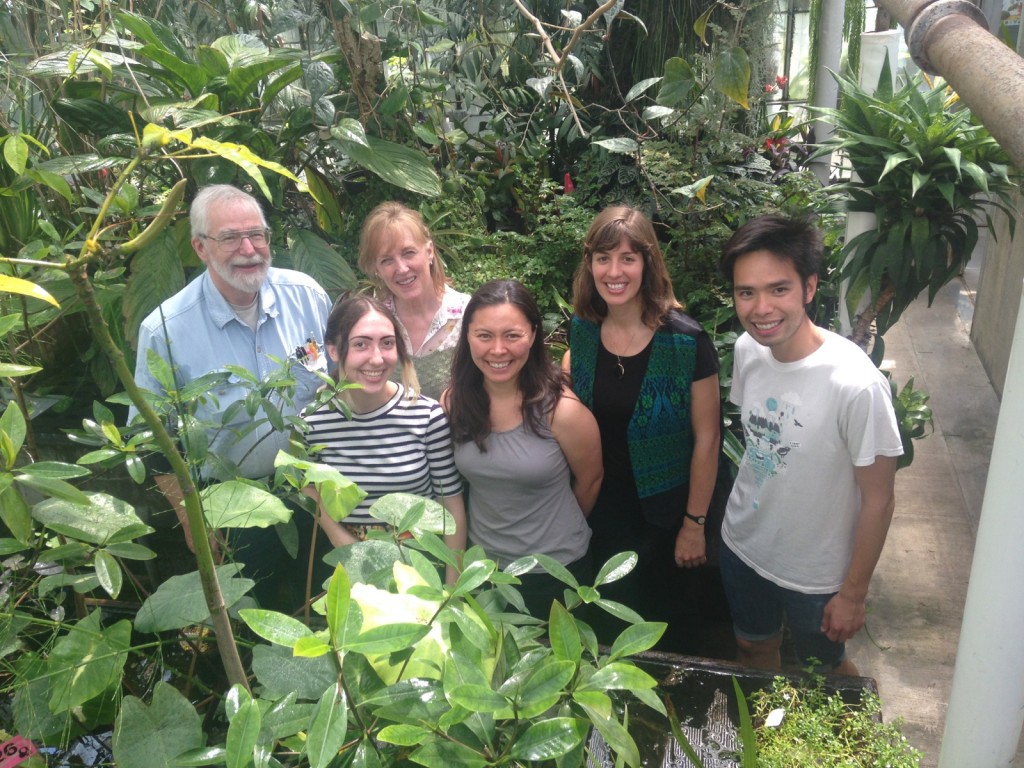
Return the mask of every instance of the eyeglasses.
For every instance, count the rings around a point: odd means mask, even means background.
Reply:
[[[243,239],[248,239],[254,248],[263,248],[268,244],[271,233],[271,229],[266,229],[256,230],[245,232],[230,232],[219,236],[199,235],[199,237],[217,242],[222,249],[228,252],[232,252],[238,250],[241,246]]]

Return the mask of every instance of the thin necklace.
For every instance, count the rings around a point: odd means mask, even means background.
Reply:
[[[614,352],[616,359],[617,378],[622,379],[625,374],[625,369],[620,355]],[[635,329],[623,353],[628,357],[628,353],[637,334],[640,329]]]

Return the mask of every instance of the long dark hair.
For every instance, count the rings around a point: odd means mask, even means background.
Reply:
[[[375,298],[365,295],[352,295],[342,297],[334,306],[328,318],[324,338],[326,344],[331,344],[336,348],[339,358],[338,367],[334,374],[335,380],[340,380],[344,373],[344,367],[349,347],[349,338],[354,327],[364,315],[375,312],[383,316],[394,328],[396,339],[396,347],[402,382],[407,391],[406,396],[414,400],[419,394],[419,386],[412,360],[402,340],[399,322],[393,312]]]
[[[495,280],[482,285],[472,296],[465,309],[458,344],[454,353],[451,384],[447,396],[448,415],[454,442],[460,443],[473,441],[481,451],[485,451],[484,441],[491,432],[489,412],[490,398],[484,386],[483,374],[473,361],[469,343],[469,333],[475,312],[481,308],[509,304],[521,311],[534,332],[534,338],[526,361],[518,376],[518,387],[522,397],[523,420],[529,429],[538,434],[558,400],[565,382],[565,376],[552,360],[545,349],[541,314],[534,298],[522,284],[515,280]]]

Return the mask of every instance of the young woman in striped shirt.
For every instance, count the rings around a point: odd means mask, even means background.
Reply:
[[[355,296],[341,301],[330,314],[324,339],[328,354],[337,365],[338,379],[360,386],[341,391],[338,396],[349,409],[348,415],[340,403],[332,402],[304,416],[310,430],[303,436],[309,446],[323,446],[318,460],[335,468],[368,494],[351,515],[339,523],[325,514],[321,504],[320,523],[335,548],[363,540],[369,527],[381,524],[369,514],[370,505],[388,493],[404,492],[437,499],[456,520],[456,530],[445,536],[446,543],[456,552],[465,549],[466,528],[461,479],[454,463],[448,420],[437,401],[420,394],[409,355],[398,339],[396,317],[383,304],[367,296]],[[402,384],[388,380],[397,366],[402,366]],[[306,492],[321,503],[312,487]]]

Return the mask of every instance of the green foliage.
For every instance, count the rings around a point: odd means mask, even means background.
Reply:
[[[472,254],[465,255],[461,264],[451,270],[457,288],[470,292],[487,280],[499,278],[514,278],[522,282],[536,298],[544,316],[561,316],[556,296],[571,296],[572,277],[582,257],[582,244],[594,214],[590,209],[580,206],[574,195],[562,195],[552,182],[543,182],[529,218],[531,226],[525,233],[513,231],[498,231],[486,237],[483,246]]]
[[[1008,175],[1008,156],[966,108],[958,108],[956,96],[940,83],[923,90],[920,75],[894,94],[888,86],[889,76],[886,69],[874,96],[846,77],[836,76],[842,97],[839,110],[821,110],[821,115],[836,126],[836,134],[823,151],[841,150],[857,176],[831,189],[846,202],[847,210],[873,213],[877,218],[876,228],[860,234],[843,247],[847,258],[842,277],[850,281],[849,303],[852,315],[866,290],[871,289],[873,305],[859,317],[853,339],[862,340],[872,319],[882,336],[914,299],[927,288],[929,304],[939,290],[963,269],[978,239],[977,219],[983,212],[991,227],[990,206],[1003,210],[1013,222],[1016,216],[1009,193],[1015,188]]]
[[[799,684],[780,677],[775,679],[771,689],[757,692],[752,697],[754,722],[757,727],[757,765],[764,768],[781,768],[796,765],[814,765],[823,767],[848,768],[883,766],[894,768],[918,768],[922,755],[908,744],[897,723],[886,724],[881,721],[881,706],[877,695],[865,691],[859,704],[847,704],[839,693],[829,694],[824,690],[824,680],[819,676],[812,676]],[[764,724],[770,712],[781,710],[781,724],[767,728]]]

